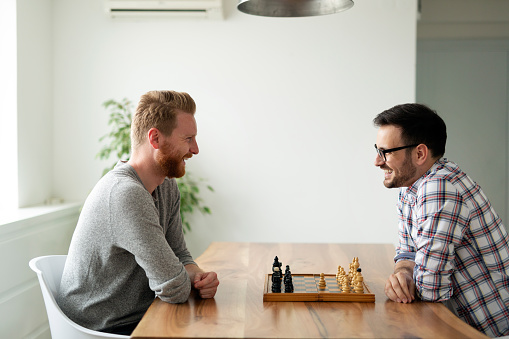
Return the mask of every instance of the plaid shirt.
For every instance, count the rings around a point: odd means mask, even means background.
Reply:
[[[414,275],[418,297],[426,301],[449,301],[462,319],[474,327],[490,336],[509,335],[509,238],[503,224],[479,186],[468,177],[457,165],[442,157],[427,172],[410,187],[400,189],[398,205],[399,225],[399,244],[396,250],[395,261],[404,260],[415,260]]]

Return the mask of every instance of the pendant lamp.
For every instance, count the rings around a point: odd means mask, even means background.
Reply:
[[[332,14],[344,11],[352,7],[355,3],[351,0],[239,0],[238,10],[247,14],[270,17],[302,17]]]

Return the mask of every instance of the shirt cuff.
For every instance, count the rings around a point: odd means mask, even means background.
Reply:
[[[400,253],[399,253],[395,256],[394,261],[396,263],[402,260],[416,261],[415,260],[416,253],[414,252],[402,252]]]

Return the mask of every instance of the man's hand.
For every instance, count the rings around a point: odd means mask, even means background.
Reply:
[[[205,272],[195,264],[189,264],[185,266],[191,280],[192,286],[194,289],[198,290],[200,297],[205,298],[212,298],[215,296],[219,282],[216,272]]]
[[[416,264],[412,261],[401,260],[397,263],[393,274],[391,274],[385,285],[385,293],[387,297],[394,301],[404,303],[409,303],[415,300],[415,284],[413,278],[413,269]]]
[[[195,274],[193,286],[199,293],[200,297],[205,298],[212,298],[215,296],[219,282],[216,272],[204,272],[202,273],[200,272]]]

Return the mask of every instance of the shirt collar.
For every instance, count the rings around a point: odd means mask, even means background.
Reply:
[[[444,167],[447,161],[447,158],[442,157],[437,160],[425,173],[410,186],[408,187],[402,188],[402,191],[406,191],[407,194],[410,194],[415,197],[417,194],[418,189],[421,185],[424,180],[433,173],[435,173],[439,170]]]

